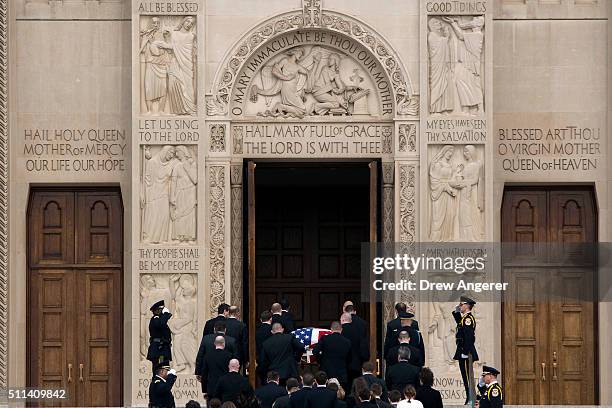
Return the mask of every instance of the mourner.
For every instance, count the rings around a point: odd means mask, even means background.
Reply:
[[[337,393],[326,387],[328,376],[324,371],[318,371],[315,375],[315,385],[310,393],[306,397],[305,404],[305,408],[336,408],[337,397]]]
[[[352,318],[352,322],[359,328],[363,337],[367,337],[368,333],[367,332],[367,322],[357,314],[356,308],[352,301],[345,301],[343,308],[343,312],[350,313]]]
[[[169,361],[167,360],[162,360],[156,364],[154,377],[153,377],[149,386],[149,408],[175,408],[175,403],[172,391],[173,386],[177,378],[175,370],[170,368]]]
[[[236,359],[232,359],[228,366],[228,373],[219,378],[215,393],[210,397],[219,398],[224,403],[229,401],[239,406],[245,406],[245,401],[251,401],[254,395],[254,392],[247,379],[239,373],[240,369],[240,362]]]
[[[499,375],[499,371],[492,367],[484,365],[483,368],[483,372],[478,385],[480,395],[479,398],[479,408],[496,408],[503,407],[503,395],[501,386],[497,381],[497,376]]]
[[[400,347],[406,347],[410,349],[410,363],[416,366],[420,367],[424,367],[424,359],[421,350],[411,344],[411,338],[408,330],[402,330],[398,336],[398,340],[399,344],[391,348],[385,358],[387,363],[387,367],[392,366],[397,363],[398,351]]]
[[[214,326],[216,322],[221,321],[225,321],[229,315],[229,311],[230,307],[228,304],[222,303],[217,307],[218,314],[217,316],[208,320],[205,324],[203,332],[203,336],[204,336],[214,333]]]
[[[478,360],[478,355],[475,346],[475,337],[476,321],[472,313],[472,310],[476,302],[467,296],[460,296],[460,302],[452,313],[457,325],[456,332],[456,351],[453,359],[458,361],[461,374],[466,394],[466,404],[470,403],[475,398],[473,388],[470,384],[469,377],[473,378],[473,362]]]
[[[443,408],[443,404],[441,394],[439,391],[433,388],[434,380],[434,376],[432,371],[427,367],[422,367],[419,378],[421,386],[418,388],[417,393],[415,398],[423,403],[424,407],[429,408]]]
[[[289,325],[291,329],[290,328],[289,333],[295,329],[294,321],[295,321],[293,314],[290,310],[290,304],[287,299],[283,299],[279,302],[281,306],[281,316],[285,322]]]
[[[292,394],[290,400],[290,408],[304,408],[306,399],[310,392],[312,392],[314,381],[314,376],[310,373],[306,372],[302,377],[303,386],[300,390]]]
[[[196,357],[195,372],[196,375],[201,375],[203,368],[204,359],[206,354],[215,350],[215,339],[219,336],[223,337],[225,341],[225,345],[224,349],[232,355],[232,358],[238,358],[238,350],[235,339],[225,334],[226,329],[224,321],[217,321],[215,324],[214,333],[202,337],[199,349]]]
[[[398,352],[398,363],[387,369],[386,374],[386,385],[389,390],[393,389],[402,392],[408,384],[416,388],[419,384],[419,378],[420,368],[409,363],[410,355],[410,349],[406,348],[400,348]]]
[[[342,336],[346,337],[351,342],[350,353],[350,359],[348,365],[348,383],[351,384],[353,380],[361,374],[361,368],[363,363],[369,359],[369,345],[367,339],[362,336],[359,328],[352,323],[352,315],[348,313],[341,314]]]
[[[155,370],[158,364],[163,361],[172,361],[171,350],[171,331],[168,325],[168,321],[172,316],[169,310],[165,307],[164,300],[161,300],[152,305],[150,309],[153,314],[149,323],[149,346],[147,354],[147,360],[151,361],[153,374],[155,374]]]
[[[208,395],[214,395],[219,378],[228,373],[228,368],[230,360],[233,358],[232,354],[225,349],[225,338],[222,336],[217,336],[214,341],[215,349],[205,355],[200,374],[196,372],[198,381],[201,381],[202,388],[202,392]]]
[[[365,361],[362,366],[362,376],[358,377],[366,381],[368,387],[370,387],[374,384],[380,384],[382,391],[381,399],[388,402],[388,391],[385,383],[382,379],[377,377],[375,372],[376,368],[375,363],[369,361]]]
[[[270,311],[266,310],[261,313],[260,318],[260,324],[256,331],[255,337],[256,349],[256,355],[258,360],[262,354],[263,343],[270,337],[272,336],[272,315]],[[258,379],[260,384],[265,384],[266,378],[266,372],[262,368],[260,364],[256,364],[256,375]]]
[[[242,362],[246,362],[248,357],[248,333],[246,324],[238,319],[239,309],[237,306],[230,306],[229,313],[225,321],[226,325],[226,335],[233,337],[236,341],[238,350],[238,359]]]
[[[279,397],[272,406],[274,408],[290,408],[290,399],[294,393],[300,390],[300,384],[296,378],[289,378],[286,382],[286,387],[287,395]]]
[[[304,351],[304,346],[291,334],[283,333],[283,326],[279,323],[272,324],[272,333],[274,334],[263,343],[262,352],[260,359],[262,370],[269,371],[275,371],[279,373],[281,385],[284,385],[286,380],[291,377],[298,377],[298,364]]]
[[[385,355],[386,356],[390,348],[397,345],[397,338],[401,329],[402,325],[401,324],[400,313],[406,312],[407,308],[405,303],[400,302],[395,304],[396,318],[391,320],[387,324],[386,332],[383,350]]]
[[[327,373],[330,378],[337,378],[345,388],[348,383],[348,373],[347,368],[350,356],[351,341],[345,337],[341,335],[342,329],[341,322],[333,321],[330,328],[332,333],[321,338],[317,344],[313,347],[313,354],[319,363],[321,370]]]
[[[271,307],[272,319],[272,323],[279,323],[283,326],[284,333],[289,334],[294,330],[294,324],[292,314],[288,313],[283,314],[283,310],[280,303],[274,303]]]
[[[278,372],[274,371],[267,372],[267,383],[263,386],[259,387],[255,392],[255,396],[259,402],[261,408],[272,408],[274,402],[279,398],[283,396],[287,395],[287,390],[283,387],[279,385],[280,381]]]

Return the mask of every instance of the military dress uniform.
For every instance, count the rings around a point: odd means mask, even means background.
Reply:
[[[172,392],[172,388],[177,378],[173,370],[170,369],[169,361],[162,361],[155,365],[155,371],[162,369],[170,370],[165,379],[161,375],[155,374],[149,386],[149,408],[175,408],[175,401]]]
[[[475,338],[476,320],[470,310],[463,315],[457,310],[451,312],[457,324],[456,333],[456,352],[453,358],[459,362],[459,366],[467,397],[466,404],[471,400],[471,395],[469,379],[469,375],[474,371],[470,363],[470,355],[471,357],[471,363],[478,360],[478,355],[475,346]],[[473,306],[476,302],[468,297],[462,296],[461,303],[466,303]]]
[[[153,374],[155,374],[155,369],[158,364],[163,361],[172,361],[171,350],[171,332],[167,322],[171,318],[172,314],[167,311],[158,315],[154,315],[150,320],[149,327],[149,335],[150,333],[149,346],[147,356],[147,360],[152,361],[153,370]],[[160,308],[164,308],[164,301],[162,300],[153,305],[149,310],[154,311]]]
[[[503,394],[502,389],[499,383],[496,380],[488,384],[479,385],[479,408],[498,408],[503,407]],[[499,371],[492,367],[487,366],[483,366],[483,374],[491,374],[498,375]]]

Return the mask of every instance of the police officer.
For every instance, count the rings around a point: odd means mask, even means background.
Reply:
[[[503,407],[503,395],[501,387],[497,380],[498,370],[489,366],[483,366],[483,372],[478,385],[480,395],[479,398],[479,408],[498,408]]]
[[[472,309],[476,302],[467,296],[461,296],[459,306],[458,304],[452,314],[457,324],[456,335],[456,344],[457,348],[454,359],[459,361],[459,366],[466,393],[466,405],[472,401],[474,396],[470,386],[470,381],[469,379],[473,372],[473,362],[478,360],[478,355],[475,346],[475,337],[476,321],[472,313]]]
[[[175,370],[170,368],[169,361],[163,359],[160,363],[156,364],[155,374],[149,386],[149,408],[175,408],[175,403],[172,392],[172,388],[177,378]]]
[[[158,364],[163,361],[171,361],[171,332],[168,326],[168,321],[172,315],[168,309],[164,306],[164,299],[155,303],[150,309],[153,314],[149,324],[149,335],[150,333],[149,346],[147,356],[147,360],[152,361],[153,373],[155,376],[155,370]]]

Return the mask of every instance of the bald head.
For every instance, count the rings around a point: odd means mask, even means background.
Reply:
[[[340,320],[341,324],[352,323],[352,317],[350,313],[346,313],[346,312],[341,315],[341,319]]]
[[[240,364],[239,360],[235,359],[231,359],[228,366],[230,372],[238,372],[240,369]]]
[[[225,347],[225,338],[222,336],[216,336],[214,342],[215,348],[220,349],[224,349]]]
[[[280,303],[273,303],[271,307],[271,312],[274,314],[281,314],[282,312],[282,307]]]
[[[340,322],[336,321],[335,321],[331,323],[331,327],[330,328],[332,332],[339,333],[342,331],[342,327]]]
[[[284,330],[282,324],[281,324],[277,322],[272,325],[272,327],[271,332],[274,334],[278,333],[282,333]]]

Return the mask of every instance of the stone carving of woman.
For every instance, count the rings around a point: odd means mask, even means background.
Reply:
[[[450,34],[447,27],[439,18],[433,17],[429,21],[428,45],[429,55],[429,73],[430,95],[430,113],[446,113],[454,110],[454,100],[452,87],[450,85],[452,81],[452,63],[450,44]]]
[[[429,166],[430,195],[432,203],[430,221],[431,226],[429,239],[433,242],[450,241],[455,240],[455,228],[457,212],[457,207],[456,198],[457,192],[456,188],[458,184],[454,181],[454,174],[452,166],[450,162],[454,152],[454,147],[450,145],[445,145],[440,150],[433,158]]]
[[[148,334],[148,326],[150,318],[150,312],[149,310],[150,306],[158,300],[151,300],[151,296],[155,289],[156,285],[155,281],[150,274],[145,274],[140,277],[140,343],[141,359],[145,361],[148,350],[149,343]]]
[[[437,299],[433,299],[430,304],[432,308],[431,323],[428,329],[428,332],[433,340],[435,336],[442,345],[443,353],[442,358],[445,363],[454,365],[455,339],[455,330],[456,324],[452,316],[448,311],[451,307],[446,307],[448,303],[441,302]]]
[[[189,149],[186,146],[180,145],[176,147],[176,155],[178,162],[173,169],[170,198],[170,213],[172,221],[172,239],[183,242],[195,240],[196,235],[197,181],[197,165]]]
[[[483,16],[476,16],[469,22],[465,24],[460,24],[457,19],[447,17],[443,17],[444,21],[448,22],[453,29],[459,41],[457,53],[457,63],[455,67],[455,77],[457,92],[460,104],[464,113],[476,114],[482,110],[483,104],[483,94],[481,78],[481,58],[484,40],[484,36],[482,31],[485,21]]]
[[[193,374],[195,356],[198,350],[198,346],[196,336],[196,327],[197,321],[196,316],[196,286],[193,276],[188,274],[172,274],[169,279],[169,290],[174,303],[174,312],[173,317],[168,323],[173,335],[173,360],[177,372],[186,371]]]
[[[160,28],[160,22],[159,17],[152,17],[150,26],[146,29],[140,32],[141,40],[141,47],[140,51],[144,59],[145,64],[144,81],[144,97],[147,110],[146,114],[158,114],[164,110],[165,103],[167,92],[167,69],[170,57],[168,50],[163,48],[163,37]]]
[[[476,158],[476,148],[472,145],[466,145],[463,150],[463,155],[466,161],[463,167],[462,176],[462,180],[458,186],[459,190],[459,199],[458,222],[460,240],[469,242],[482,240],[483,224],[482,214],[484,210],[484,194],[483,171],[482,162]]]
[[[175,147],[166,145],[156,154],[151,157],[149,145],[145,147],[145,156],[143,173],[144,175],[141,202],[141,207],[143,211],[142,232],[143,230],[142,238],[144,242],[153,243],[167,242],[170,237],[170,188],[171,178],[176,161],[175,156]]]
[[[256,84],[252,85],[249,92],[249,96],[252,102],[257,102],[258,95],[267,96],[273,96],[280,93],[281,101],[276,103],[271,110],[264,111],[263,116],[276,116],[283,115],[301,118],[306,114],[306,108],[304,98],[304,91],[303,87],[306,77],[310,72],[299,63],[304,54],[304,50],[298,47],[287,51],[282,59],[271,66],[267,66],[262,69],[261,73],[263,88],[259,88]]]
[[[183,19],[167,40],[165,47],[171,50],[172,54],[172,58],[168,68],[168,99],[170,106],[170,113],[178,115],[196,115],[196,92],[195,94],[196,71],[194,67],[196,66],[196,35],[191,31],[194,26],[194,18],[189,16]]]

